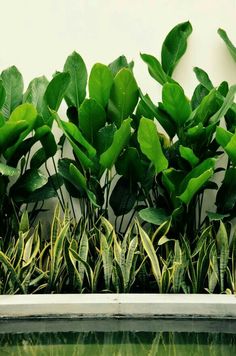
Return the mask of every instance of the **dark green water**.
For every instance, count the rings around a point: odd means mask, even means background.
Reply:
[[[136,332],[123,331],[117,332],[61,332],[55,333],[49,332],[19,333],[15,334],[9,333],[4,333],[0,334],[0,356],[9,355],[37,355],[41,356],[48,355],[63,355],[96,356],[101,355],[105,356],[114,355],[120,356],[127,355],[143,356],[147,355],[152,356],[156,355],[177,356],[209,355],[214,356],[222,355],[227,356],[232,356],[236,355],[236,329],[234,333],[219,333],[215,332],[211,333],[202,332],[198,333],[192,332],[142,332],[144,331]]]

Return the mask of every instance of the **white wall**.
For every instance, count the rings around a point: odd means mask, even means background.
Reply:
[[[184,87],[187,95],[191,96],[193,89],[197,82],[192,71],[193,66],[200,66],[208,72],[215,85],[224,80],[228,80],[231,84],[236,82],[236,65],[231,58],[217,33],[217,29],[222,26],[227,32],[232,40],[236,45],[236,0],[37,0],[1,0],[0,41],[0,71],[13,64],[17,66],[23,74],[26,83],[35,76],[46,74],[49,78],[56,69],[61,70],[67,56],[74,50],[80,53],[89,67],[96,62],[108,63],[121,54],[125,54],[130,60],[134,58],[136,76],[140,86],[151,94],[153,98],[160,99],[160,87],[149,76],[145,65],[139,57],[139,52],[145,52],[159,56],[162,42],[170,29],[178,23],[189,19],[193,26],[193,33],[189,41],[188,51],[176,71],[174,76]]]

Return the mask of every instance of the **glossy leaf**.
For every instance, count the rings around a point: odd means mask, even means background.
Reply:
[[[108,105],[109,116],[110,120],[115,123],[117,127],[121,127],[120,126],[123,120],[128,118],[133,112],[137,103],[139,94],[138,93],[138,87],[135,79],[132,73],[129,69],[125,68],[119,71],[115,77],[111,90],[110,96],[109,107]]]
[[[194,69],[193,69],[197,78],[201,85],[205,87],[208,91],[211,91],[214,87],[208,75],[205,71],[198,67],[194,67]]]
[[[185,95],[183,90],[180,86],[176,84],[166,83],[163,87],[162,95],[162,99],[164,108],[178,126],[181,127],[186,121],[189,117],[191,113],[191,106],[189,101]]]
[[[95,99],[97,103],[99,103],[102,107],[106,107],[106,104],[107,106],[110,95],[110,93],[113,82],[113,78],[111,70],[107,66],[103,64],[97,63],[92,68],[89,78],[89,92],[90,98]]]
[[[7,176],[15,176],[19,174],[20,173],[19,169],[12,167],[0,162],[0,175]]]
[[[164,41],[162,47],[161,55],[162,61],[162,66],[167,75],[171,76],[178,62],[185,52],[187,47],[187,39],[192,32],[192,27],[190,22],[185,22],[179,24],[172,29],[167,36]]]
[[[219,110],[223,102],[221,97],[216,89],[212,89],[202,100],[198,107],[197,108],[193,118],[195,124],[196,123],[200,123],[200,121],[203,125],[207,125],[209,119]]]
[[[114,135],[117,129],[116,128],[115,124],[114,123],[105,126],[100,129],[97,133],[94,144],[99,154],[101,154],[107,150],[111,145],[112,144]]]
[[[48,180],[48,178],[40,172],[41,171],[30,169],[32,170],[27,170],[17,181],[12,187],[11,189],[11,193],[14,194],[18,194],[20,195],[33,192],[46,184]]]
[[[16,125],[21,121],[26,123],[27,125],[26,129],[20,134],[14,145],[7,150],[5,154],[6,159],[10,159],[14,153],[18,148],[20,144],[29,133],[33,130],[37,117],[37,112],[35,108],[32,104],[26,103],[25,104],[19,105],[12,113],[8,121],[9,124],[13,123]]]
[[[11,113],[16,107],[22,103],[23,91],[23,79],[21,74],[15,66],[13,66],[1,72],[1,77],[3,85],[4,86],[6,95],[4,103],[2,107],[2,112],[5,118],[9,118],[9,117]]]
[[[5,101],[6,97],[6,91],[4,87],[2,79],[0,79],[0,109],[1,109]]]
[[[105,126],[106,120],[106,115],[105,111],[102,106],[93,99],[85,99],[79,109],[79,126],[86,139],[91,143],[93,144],[93,143],[100,128],[104,127]]]
[[[227,94],[221,107],[210,119],[210,123],[218,123],[221,118],[225,115],[230,108],[234,101],[234,99],[236,91],[236,85],[232,85],[234,86],[231,86]]]
[[[226,213],[231,211],[234,207],[236,203],[236,168],[230,168],[226,170],[224,179],[220,188],[217,193],[216,199],[217,211],[221,213]]]
[[[111,63],[108,66],[108,67],[111,71],[113,75],[114,78],[120,70],[124,68],[128,68],[132,69],[130,65],[127,60],[127,58],[123,55],[122,55],[117,58]]]
[[[44,99],[48,107],[52,110],[57,111],[59,108],[66,91],[70,82],[71,78],[69,74],[67,73],[58,73],[50,82],[48,85],[44,95]]]
[[[106,151],[101,154],[100,159],[100,163],[102,167],[109,169],[113,168],[112,167],[115,163],[120,153],[127,143],[130,137],[131,133],[131,120],[130,118],[123,121],[120,127],[114,134],[113,140],[111,145],[110,146]]]
[[[77,52],[73,52],[67,59],[64,68],[64,72],[69,72],[71,80],[65,94],[65,99],[69,107],[70,106],[74,106],[78,109],[81,104],[85,98],[86,94],[87,76],[87,71],[86,66],[81,56]]]
[[[111,207],[112,207],[113,211],[116,216],[119,216],[127,214],[133,207],[137,199],[137,192],[138,188],[137,183],[133,182],[129,179],[124,177],[121,177],[117,182],[115,186],[112,191],[109,202]]]
[[[160,173],[162,171],[168,167],[168,161],[164,155],[162,151],[162,147],[161,146],[159,137],[156,126],[153,121],[150,120],[145,118],[140,119],[140,123],[138,131],[138,141],[140,145],[141,150],[149,159],[152,162],[155,167],[156,174]]]
[[[216,140],[223,148],[228,155],[234,167],[235,165],[236,167],[236,133],[232,134],[231,132],[227,131],[221,127],[217,127],[216,132]]]
[[[156,225],[160,225],[167,221],[170,217],[166,212],[164,209],[160,208],[144,208],[146,209],[142,209],[139,213],[140,218],[149,223]]]
[[[225,43],[231,55],[234,60],[235,62],[236,60],[236,48],[230,40],[225,30],[221,29],[218,29],[218,33]]]
[[[151,76],[158,82],[162,85],[163,85],[168,82],[172,82],[172,81],[165,72],[162,67],[159,61],[154,56],[147,54],[140,54],[142,59],[148,66],[148,70]]]
[[[32,80],[29,84],[29,85],[23,97],[23,102],[27,102],[33,104],[37,111],[37,112],[41,114],[45,108],[46,103],[45,103],[44,99],[44,95],[49,82],[45,76],[41,76]]]
[[[199,162],[199,158],[196,156],[191,148],[180,145],[179,148],[180,154],[182,158],[189,162],[189,163],[192,167],[196,166]]]

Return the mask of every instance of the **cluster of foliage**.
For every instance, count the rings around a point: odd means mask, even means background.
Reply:
[[[188,21],[174,27],[164,40],[161,52],[161,61],[149,54],[141,54],[142,60],[147,64],[150,75],[162,86],[162,100],[156,105],[147,94],[143,94],[136,81],[133,72],[134,63],[121,56],[107,66],[96,62],[88,76],[85,63],[80,55],[74,52],[68,57],[62,72],[56,72],[50,83],[45,77],[33,78],[24,94],[22,77],[16,67],[7,68],[0,77],[0,293],[34,293],[40,291],[50,292],[112,290],[122,292],[150,290],[162,292],[215,292],[235,291],[235,239],[231,226],[236,214],[236,105],[234,101],[236,85],[230,87],[226,81],[214,86],[206,72],[195,66],[194,71],[199,82],[190,101],[182,88],[173,78],[174,69],[185,52],[192,27]],[[45,201],[55,196],[66,215],[61,220],[57,207],[52,225],[50,239],[44,236],[40,225],[30,230]],[[206,212],[204,208],[204,198],[210,189],[216,193],[215,208]],[[235,60],[236,50],[224,30],[220,28],[219,32]],[[58,111],[63,100],[67,103],[66,117],[62,119]],[[116,218],[114,230],[109,222],[111,207]],[[67,210],[68,204],[75,220],[79,218],[79,223],[72,222]],[[62,135],[58,140],[53,131],[56,124]],[[226,163],[221,160],[224,151],[227,155]],[[223,176],[222,183],[217,179],[219,172]],[[65,198],[65,191],[68,192],[69,199]],[[71,155],[65,154],[70,149]]]

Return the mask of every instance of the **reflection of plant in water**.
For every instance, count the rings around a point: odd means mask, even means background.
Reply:
[[[48,333],[14,334],[0,335],[1,354],[8,355],[16,354],[20,356],[27,355],[38,355],[42,356],[51,355],[67,355],[78,356],[92,355],[96,354],[105,356],[110,355],[118,356],[119,355],[125,356],[136,355],[147,355],[151,356],[158,355],[179,355],[184,356],[191,355],[223,355],[233,355],[236,345],[236,335],[232,334],[208,333],[149,332],[90,332],[84,333],[70,332],[64,333],[61,332],[57,333]]]

